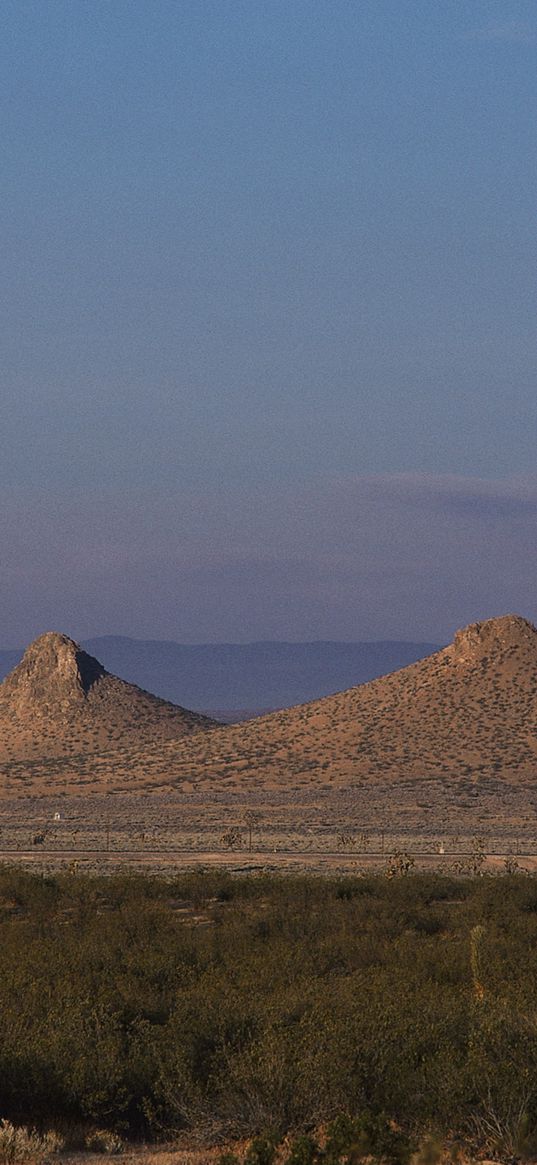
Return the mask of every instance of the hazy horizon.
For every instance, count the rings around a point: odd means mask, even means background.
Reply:
[[[151,643],[156,645],[163,644],[171,644],[183,647],[253,647],[268,644],[277,644],[283,646],[302,646],[308,644],[338,644],[342,645],[365,644],[377,644],[397,642],[404,644],[422,643],[428,645],[437,641],[406,639],[372,639],[368,640],[326,639],[321,638],[308,640],[274,639],[245,640],[241,641],[215,640],[202,642],[196,641],[181,641],[151,637],[123,636],[91,634],[81,639],[74,636],[60,627],[50,628],[40,631],[35,638],[48,632],[56,632],[67,635],[76,642],[86,645],[94,641],[110,639],[123,639],[139,644]],[[28,644],[0,644],[0,652],[23,651]]]
[[[468,622],[513,610],[537,619],[533,555],[537,535],[536,250],[535,228],[537,12],[531,0],[479,0],[432,6],[428,0],[315,0],[155,1],[5,0],[2,45],[3,265],[0,645],[20,647],[48,628],[64,630],[78,640],[109,633],[187,643],[391,639],[444,642]]]

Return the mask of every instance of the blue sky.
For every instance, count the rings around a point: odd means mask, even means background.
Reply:
[[[80,637],[111,632],[197,641],[263,638],[447,638],[459,623],[513,609],[535,618],[536,430],[536,237],[537,13],[534,2],[331,0],[4,0],[1,43],[2,253],[0,646],[18,645],[51,626]]]

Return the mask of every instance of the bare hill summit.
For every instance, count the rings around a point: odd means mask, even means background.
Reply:
[[[0,758],[2,762],[60,756],[86,755],[117,747],[130,748],[180,737],[214,725],[214,721],[160,699],[108,673],[100,663],[65,635],[49,632],[36,639],[27,649],[21,661],[0,685]]]

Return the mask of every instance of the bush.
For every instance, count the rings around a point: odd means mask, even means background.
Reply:
[[[248,1148],[244,1161],[246,1165],[273,1165],[274,1160],[276,1153],[276,1140],[269,1136],[259,1136],[254,1138]]]
[[[327,1140],[324,1157],[327,1165],[338,1165],[343,1160],[352,1165],[367,1157],[380,1158],[395,1165],[406,1165],[410,1157],[411,1147],[408,1137],[382,1114],[374,1114],[365,1110],[357,1119],[344,1114],[337,1117],[329,1126],[327,1132]]]
[[[119,1155],[125,1150],[125,1143],[121,1137],[112,1130],[94,1130],[85,1137],[85,1147],[92,1152],[111,1155]]]
[[[40,1136],[35,1130],[29,1130],[24,1127],[17,1127],[8,1121],[4,1119],[0,1123],[0,1162],[4,1165],[16,1165],[28,1162],[46,1162],[54,1154],[59,1152],[63,1147],[63,1140],[53,1131]]]
[[[291,1144],[289,1153],[287,1157],[286,1165],[314,1165],[320,1159],[321,1153],[319,1147],[312,1137],[306,1135],[302,1135],[295,1139]]]
[[[234,878],[217,871],[164,878],[136,876],[90,877],[74,873],[43,879],[13,869],[0,871],[0,1109],[15,1130],[22,1125],[35,1154],[48,1155],[51,1146],[27,1129],[78,1128],[83,1141],[91,1127],[114,1148],[113,1137],[169,1137],[182,1129],[210,1137],[253,1136],[250,1165],[263,1165],[273,1151],[273,1140],[292,1134],[289,1165],[332,1165],[362,1151],[398,1163],[407,1161],[411,1138],[430,1134],[466,1140],[467,1149],[527,1155],[537,1143],[537,1034],[534,1018],[537,937],[536,882],[529,876],[482,877],[464,882],[409,873],[403,878]],[[4,1124],[5,1164],[19,1142]],[[329,1125],[324,1153],[307,1134]]]

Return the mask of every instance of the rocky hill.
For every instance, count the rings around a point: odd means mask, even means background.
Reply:
[[[130,748],[128,754],[109,752],[56,766],[55,776],[37,763],[3,770],[14,793],[22,780],[48,792],[60,778],[74,789],[81,782],[95,791],[112,782],[115,789],[175,788],[213,790],[294,789],[322,793],[323,787],[349,787],[366,782],[411,782],[431,780],[476,782],[488,778],[530,782],[537,777],[537,629],[520,616],[509,615],[467,627],[458,633],[450,646],[400,671],[336,695],[247,722],[193,735],[179,742],[171,740]]]
[[[40,637],[29,646],[21,661],[0,685],[0,762],[36,760],[65,756],[89,756],[112,748],[133,749],[146,744],[181,738],[214,725],[214,721],[164,701],[108,673],[101,664],[67,636],[51,632]]]

